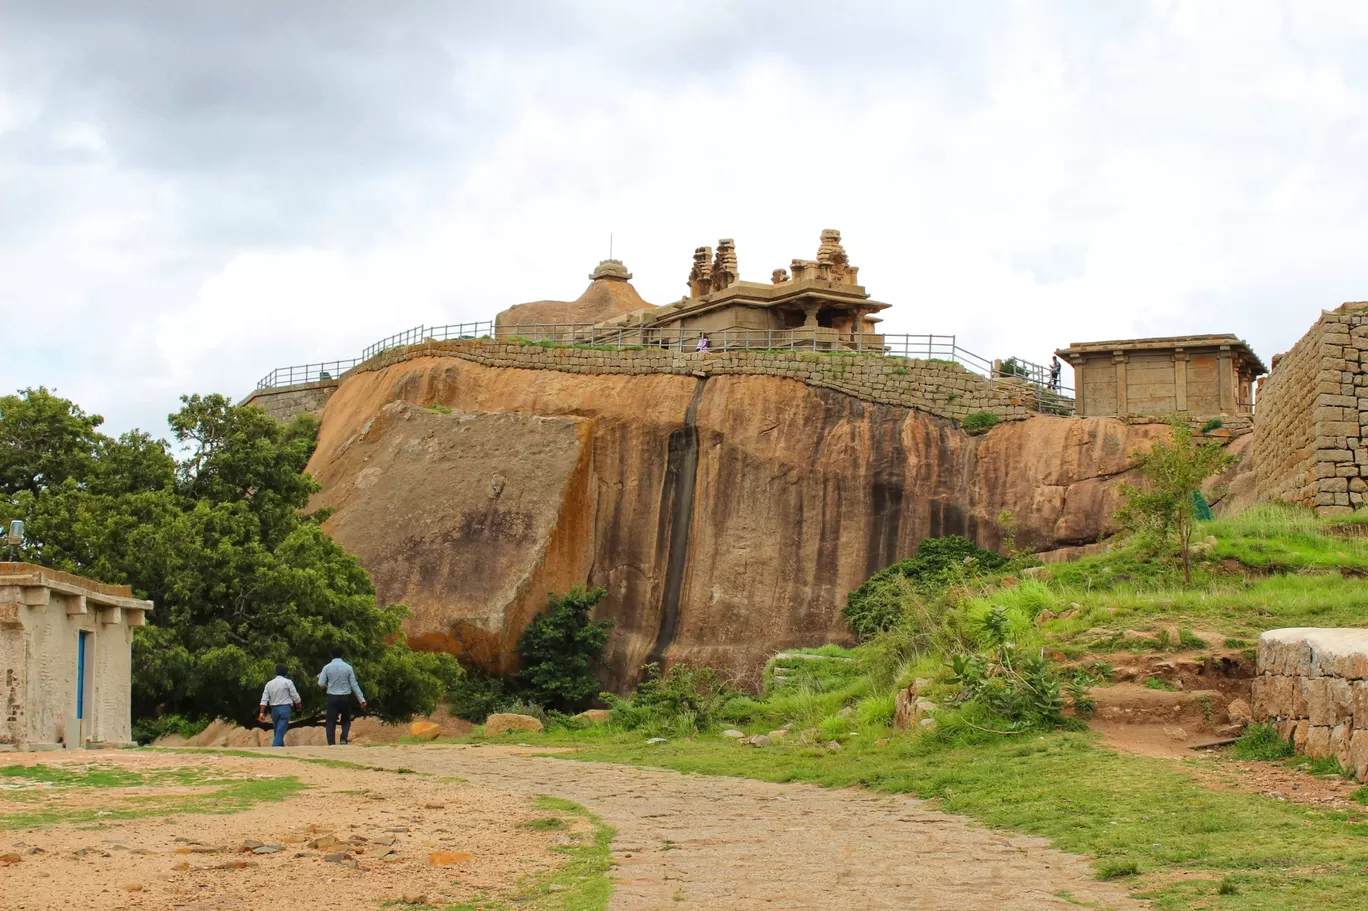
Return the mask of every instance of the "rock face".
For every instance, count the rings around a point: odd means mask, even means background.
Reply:
[[[514,305],[496,316],[496,326],[500,328],[533,325],[597,323],[640,310],[650,309],[654,306],[643,300],[629,281],[630,276],[619,262],[614,269],[612,261],[604,261],[591,276],[591,284],[576,301],[559,301],[545,300]]]
[[[515,639],[551,594],[581,583],[608,589],[599,615],[615,620],[610,687],[627,687],[644,662],[685,660],[753,674],[774,650],[847,639],[840,613],[846,595],[873,572],[909,555],[924,537],[963,533],[989,548],[1000,545],[999,513],[1010,510],[1018,523],[1017,546],[1043,550],[1089,543],[1110,529],[1120,480],[1136,480],[1129,455],[1167,428],[1105,419],[1036,418],[1001,424],[985,435],[971,438],[948,421],[901,406],[875,404],[789,379],[763,376],[598,375],[492,368],[454,358],[427,357],[349,376],[326,406],[310,471],[324,486],[313,505],[336,509],[326,528],[371,571],[382,603],[403,602],[413,610],[407,630],[415,646],[453,650],[496,670],[507,670]]]

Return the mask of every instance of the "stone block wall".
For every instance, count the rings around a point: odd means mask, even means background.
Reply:
[[[1335,757],[1361,780],[1368,779],[1368,629],[1335,629],[1293,628],[1265,632],[1260,638],[1257,661],[1258,674],[1253,682],[1252,709],[1255,722],[1276,724],[1280,736],[1293,742],[1298,752],[1313,758]]]
[[[1368,302],[1346,304],[1334,311],[1324,312],[1317,322],[1288,352],[1274,359],[1272,371],[1263,381],[1258,395],[1253,447],[1259,500],[1273,499],[1314,508],[1323,515],[1346,513],[1368,502],[1368,447],[1364,446],[1364,425],[1368,423]]]
[[[241,406],[256,405],[278,420],[288,422],[298,415],[318,413],[340,384],[340,380],[335,379],[306,384],[258,389],[241,402]]]
[[[493,367],[548,370],[589,374],[671,374],[703,377],[725,375],[765,375],[791,378],[816,387],[829,388],[870,402],[905,406],[946,418],[961,419],[973,412],[989,411],[1002,420],[1021,420],[1036,413],[1037,388],[1015,378],[989,380],[954,363],[875,355],[750,350],[701,353],[651,349],[624,350],[543,346],[476,340],[427,342],[386,352],[354,368],[350,373],[380,370],[390,365],[422,357],[456,357]]]

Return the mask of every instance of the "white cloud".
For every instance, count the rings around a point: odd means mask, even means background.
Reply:
[[[521,53],[509,41],[473,52],[449,45],[453,99],[404,116],[429,117],[434,144],[421,170],[387,162],[364,181],[310,187],[320,211],[294,211],[295,197],[250,197],[127,166],[94,119],[43,112],[79,163],[40,170],[66,217],[35,237],[0,245],[0,262],[13,277],[0,305],[32,334],[59,332],[58,319],[96,330],[62,342],[79,357],[20,356],[0,365],[0,385],[50,382],[110,416],[112,426],[157,425],[180,391],[245,392],[273,366],[352,356],[373,339],[415,324],[488,318],[511,302],[577,296],[612,235],[646,299],[661,303],[679,298],[694,245],[735,237],[744,276],[761,280],[796,256],[811,257],[821,228],[838,227],[869,291],[895,307],[884,314],[886,331],[956,333],[962,345],[987,356],[1022,355],[1039,361],[1069,341],[1207,330],[1240,332],[1266,357],[1288,347],[1325,307],[1368,294],[1364,161],[1368,137],[1363,56],[1368,14],[1336,3],[1309,15],[1301,5],[1176,3],[1066,17],[1052,4],[1014,4],[972,28],[899,16],[867,34],[875,66],[846,50],[824,57],[821,42],[783,43],[756,31],[752,55],[681,67],[674,44],[705,48],[728,28],[754,28],[754,20],[728,19],[730,7],[669,6],[668,17],[644,18],[643,6],[588,4],[615,24],[594,42]],[[235,223],[309,224],[315,236],[208,244],[188,227],[209,216]],[[0,86],[0,123],[30,124],[35,116]],[[893,62],[898,44],[939,54]],[[815,38],[841,21],[810,22]],[[669,48],[670,61],[652,62],[652,47]]]

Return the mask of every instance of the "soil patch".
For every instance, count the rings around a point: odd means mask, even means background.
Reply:
[[[563,861],[551,848],[588,834],[590,823],[567,813],[555,827],[538,828],[535,822],[557,814],[535,807],[527,794],[422,775],[332,767],[277,758],[200,753],[83,752],[0,755],[0,767],[27,765],[77,769],[94,767],[150,773],[193,768],[216,775],[261,779],[294,776],[307,787],[282,801],[259,803],[230,816],[176,813],[126,820],[59,824],[0,832],[0,864],[4,867],[5,907],[14,911],[191,907],[205,911],[289,908],[293,911],[333,911],[339,904],[367,908],[408,895],[441,905],[511,892],[519,878],[551,870]],[[85,804],[183,796],[184,788],[138,786],[133,794],[120,794],[117,787],[75,788],[43,787],[40,798],[69,795]],[[34,806],[22,789],[0,791],[7,812]]]

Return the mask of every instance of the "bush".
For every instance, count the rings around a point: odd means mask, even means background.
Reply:
[[[135,742],[145,746],[168,734],[176,734],[188,739],[197,735],[207,727],[208,722],[188,719],[179,715],[168,715],[159,717],[146,717],[135,720],[132,727],[132,735]]]
[[[629,700],[605,693],[601,697],[611,706],[610,724],[629,730],[649,728],[687,734],[710,729],[723,719],[723,710],[737,694],[712,667],[695,668],[685,664],[676,664],[662,675],[658,664],[645,665],[646,678],[637,686]]]
[[[1030,374],[1029,369],[1024,364],[1020,364],[1014,356],[1001,362],[999,366],[999,375],[1006,377],[1014,377],[1029,378]]]
[[[985,433],[997,424],[999,420],[997,416],[991,412],[983,411],[968,413],[961,421],[961,426],[968,434],[975,435]]]
[[[912,612],[918,614],[924,622],[933,623],[940,613],[925,603],[924,599],[942,592],[951,585],[964,582],[1001,567],[1007,562],[1001,555],[978,547],[971,541],[961,536],[924,539],[913,556],[876,573],[848,596],[843,614],[852,631],[864,639],[895,627]]]
[[[896,694],[889,693],[885,695],[872,695],[861,700],[855,707],[855,717],[860,727],[892,727],[896,711]]]
[[[503,703],[497,709],[497,713],[522,715],[535,718],[545,725],[549,722],[550,716],[544,707],[536,703],[520,698],[514,698]]]
[[[500,679],[480,673],[466,672],[448,694],[449,710],[453,715],[473,723],[482,723],[492,714],[499,711],[509,698],[504,685]]]
[[[1242,760],[1271,761],[1288,758],[1295,754],[1295,748],[1292,742],[1279,737],[1276,727],[1270,724],[1253,724],[1248,727],[1234,745],[1233,751],[1236,758]]]
[[[975,706],[990,719],[991,731],[997,733],[1017,733],[1030,730],[1049,730],[1075,724],[1063,715],[1064,704],[1059,677],[1054,667],[1041,653],[1039,648],[1021,647],[1036,635],[1033,624],[999,606],[989,610],[981,617],[978,635],[983,645],[981,650],[958,653],[951,656],[952,682],[961,687],[960,704]],[[1073,692],[1082,688],[1080,683]]]
[[[537,704],[563,711],[570,711],[585,707],[600,689],[597,673],[603,664],[604,652],[612,626],[611,620],[594,622],[589,619],[590,612],[607,593],[602,587],[588,592],[578,586],[559,598],[551,598],[547,610],[535,618],[519,639],[517,652],[524,668],[517,676],[520,693]]]

